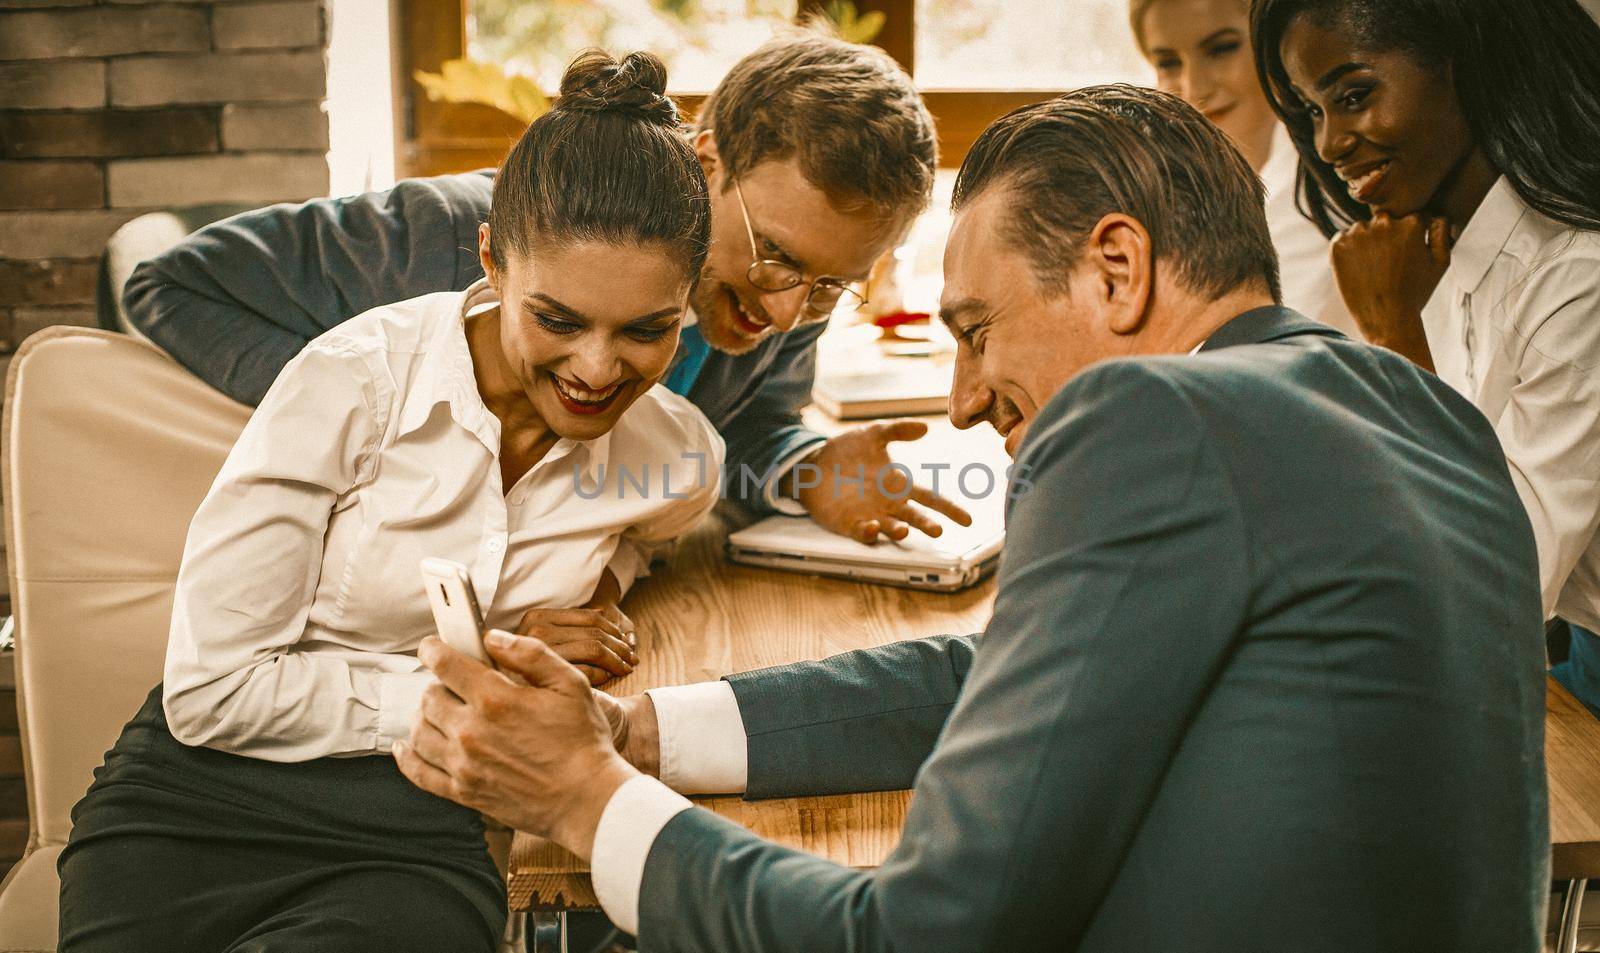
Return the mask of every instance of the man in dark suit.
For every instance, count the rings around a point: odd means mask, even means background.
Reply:
[[[711,190],[712,241],[674,364],[663,383],[700,407],[727,444],[727,493],[758,513],[808,514],[829,530],[867,540],[940,530],[927,507],[967,521],[959,506],[923,488],[848,479],[860,470],[876,474],[890,463],[886,443],[921,436],[925,425],[908,421],[857,427],[828,439],[801,424],[815,374],[816,341],[836,303],[857,294],[873,263],[901,237],[931,196],[936,155],[933,123],[908,77],[882,50],[808,32],[777,38],[735,63],[702,111],[693,140]],[[320,333],[368,309],[432,292],[464,289],[484,277],[476,250],[478,225],[488,218],[493,171],[403,181],[387,192],[273,207],[232,217],[200,230],[175,247],[140,265],[125,285],[124,302],[132,324],[201,378],[242,403],[257,404],[285,364]],[[814,468],[786,481],[802,461]]]
[[[494,635],[491,653],[531,682],[523,688],[431,640],[422,655],[440,678],[398,763],[416,783],[591,856],[595,888],[609,915],[650,951],[1405,951],[1538,951],[1548,882],[1540,594],[1533,538],[1489,424],[1449,387],[1401,359],[1281,308],[1259,181],[1218,131],[1188,106],[1160,93],[1116,86],[1085,89],[1005,116],[973,146],[957,186],[943,315],[961,342],[951,416],[999,428],[1032,490],[1013,494],[994,615],[982,636],[907,642],[610,703],[629,762],[614,750],[604,708],[579,675],[536,640]],[[648,773],[687,791],[739,790],[756,797],[915,786],[903,839],[881,870],[860,872],[773,845],[689,803]]]

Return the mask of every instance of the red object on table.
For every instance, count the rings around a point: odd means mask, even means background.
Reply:
[[[931,321],[931,314],[923,312],[914,312],[898,311],[877,316],[872,320],[872,324],[880,329],[883,337],[894,337],[899,327],[911,324],[927,323]]]

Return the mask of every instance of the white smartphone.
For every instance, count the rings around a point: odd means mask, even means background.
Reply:
[[[438,633],[447,645],[485,664],[493,664],[483,646],[483,638],[487,630],[466,567],[457,562],[440,558],[425,558],[419,563]]]

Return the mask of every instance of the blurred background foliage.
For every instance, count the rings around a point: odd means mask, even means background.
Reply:
[[[659,54],[669,65],[675,88],[710,88],[719,50],[749,48],[797,19],[798,0],[638,0],[472,0],[469,18],[469,56],[445,62],[439,73],[416,72],[415,77],[430,98],[452,102],[474,102],[492,106],[528,122],[549,108],[544,90],[555,90],[562,70],[577,50],[596,46],[607,50],[646,49]],[[828,0],[816,16],[850,42],[870,43],[884,27],[885,15],[879,11],[860,12],[852,0]]]
[[[438,73],[416,75],[430,97],[453,102],[487,103],[527,122],[547,108],[545,94],[553,92],[567,63],[582,48],[597,46],[616,53],[645,48],[667,62],[673,92],[708,93],[734,61],[796,20],[800,0],[467,0],[467,57],[446,63]],[[896,31],[912,29],[916,46],[916,80],[923,89],[1063,89],[1091,82],[1142,81],[1148,73],[1127,29],[1127,0],[915,0],[908,24],[891,24]],[[853,0],[812,0],[804,6],[845,39],[871,43],[887,25],[882,11],[861,11]]]
[[[437,74],[418,70],[413,76],[432,100],[488,104],[528,123],[549,108],[546,92],[557,88],[561,71],[576,51],[593,46],[609,50],[646,49],[659,54],[669,65],[675,88],[710,88],[716,81],[708,72],[726,48],[746,49],[797,20],[798,0],[633,0],[472,0],[469,18],[469,56],[445,62]],[[828,0],[815,15],[840,36],[853,42],[871,43],[887,20],[881,11],[860,12],[852,0]]]

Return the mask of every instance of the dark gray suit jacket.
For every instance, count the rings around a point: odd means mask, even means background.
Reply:
[[[1183,951],[1531,953],[1538,950],[1548,887],[1541,613],[1535,544],[1490,425],[1455,391],[1392,353],[1357,343],[1282,308],[1247,312],[1216,333],[1201,355],[1108,361],[1079,374],[1038,414],[1018,458],[1034,489],[1012,502],[994,617],[981,638],[916,641],[731,678],[747,731],[752,797],[916,786],[902,843],[878,872],[857,872],[769,844],[699,808],[672,819],[650,849],[641,891],[641,951],[900,951]]]
[[[464,289],[482,277],[476,229],[487,218],[493,186],[493,171],[403,180],[391,190],[338,199],[279,205],[234,216],[199,230],[178,245],[140,265],[129,278],[122,296],[131,321],[139,330],[203,380],[242,403],[257,405],[282,368],[311,340],[332,327],[372,308],[438,291]],[[728,479],[726,494],[761,509],[758,478],[783,458],[825,439],[801,425],[800,410],[808,403],[815,372],[815,341],[826,325],[815,324],[770,337],[749,354],[734,356],[712,351],[688,395],[726,439]]]

